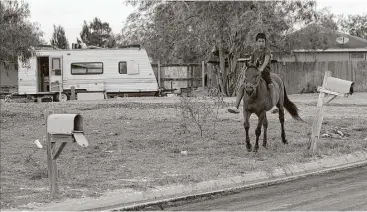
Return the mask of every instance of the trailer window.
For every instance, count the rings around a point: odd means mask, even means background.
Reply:
[[[122,74],[127,74],[127,63],[125,62],[119,62],[119,73]]]
[[[71,66],[71,74],[77,75],[92,74],[102,74],[103,72],[103,63],[101,62],[89,62],[85,63],[72,63]]]
[[[52,58],[52,71],[55,76],[61,76],[61,69],[60,58]]]

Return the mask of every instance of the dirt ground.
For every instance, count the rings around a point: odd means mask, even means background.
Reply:
[[[337,97],[325,110],[319,154],[313,157],[307,149],[312,121],[316,110],[317,94],[289,95],[290,99],[299,107],[301,116],[307,123],[297,122],[286,112],[285,128],[289,145],[285,146],[281,142],[279,121],[277,114],[268,114],[269,125],[268,132],[268,150],[261,148],[257,154],[247,152],[244,143],[243,114],[230,114],[225,109],[234,102],[234,98],[224,98],[225,104],[218,109],[214,109],[215,115],[209,117],[207,122],[203,125],[203,136],[200,136],[200,129],[193,123],[187,129],[183,127],[182,114],[178,110],[184,104],[179,97],[171,98],[126,98],[97,101],[54,103],[1,103],[1,210],[14,208],[28,210],[39,204],[64,200],[68,198],[97,197],[104,193],[118,189],[137,190],[144,190],[158,186],[177,184],[185,184],[238,175],[258,170],[269,170],[292,163],[311,161],[319,158],[345,154],[367,148],[367,93],[356,93],[346,98]],[[68,143],[57,162],[59,171],[59,196],[53,200],[49,199],[46,156],[45,148],[39,150],[33,142],[38,138],[41,142],[46,130],[43,113],[46,108],[56,113],[79,113],[83,116],[85,134],[90,144],[86,149],[74,143]],[[254,131],[258,119],[254,114],[251,118],[250,138],[253,144],[255,139]],[[200,106],[193,106],[194,110]],[[186,151],[187,155],[180,153]]]

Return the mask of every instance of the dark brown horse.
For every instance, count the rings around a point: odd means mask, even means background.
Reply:
[[[258,117],[258,123],[255,131],[256,137],[256,142],[253,151],[257,152],[259,148],[259,138],[261,134],[261,127],[264,126],[264,130],[263,145],[266,149],[267,141],[267,135],[268,121],[266,115],[266,111],[268,111],[273,107],[271,99],[269,90],[267,88],[266,82],[262,79],[261,74],[256,66],[250,64],[245,71],[245,89],[243,101],[244,126],[246,133],[246,147],[248,151],[252,151],[252,146],[250,142],[249,134],[248,132],[250,127],[249,120],[252,113],[255,113]],[[294,119],[301,121],[303,121],[298,113],[299,111],[295,104],[289,100],[286,91],[284,84],[282,80],[277,74],[271,73],[271,77],[274,85],[274,98],[278,100],[276,105],[279,110],[279,118],[281,126],[281,133],[282,141],[285,145],[288,143],[286,139],[284,127],[284,107],[289,112]]]

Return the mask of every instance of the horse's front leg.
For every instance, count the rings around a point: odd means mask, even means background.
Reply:
[[[259,138],[261,134],[261,129],[265,115],[265,111],[263,111],[259,114],[257,114],[258,116],[258,122],[256,130],[255,129],[256,141],[255,146],[253,151],[256,152],[258,151],[259,147]]]
[[[250,126],[249,119],[251,115],[252,114],[248,111],[244,109],[243,111],[244,117],[244,125],[246,137],[246,147],[249,152],[253,151],[252,150],[252,146],[250,142],[249,134],[249,130]]]
[[[267,149],[267,134],[268,122],[266,112],[264,114],[263,124],[264,130],[263,128],[264,133],[263,138],[263,142],[262,146]]]

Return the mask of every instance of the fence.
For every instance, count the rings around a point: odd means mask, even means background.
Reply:
[[[205,64],[203,61],[202,63],[180,64],[162,64],[158,63],[152,64],[152,67],[158,82],[159,87],[163,88],[163,89],[171,91],[175,93],[181,93],[181,91],[194,88],[203,87],[203,78],[205,70]]]
[[[332,71],[332,76],[342,79],[349,80],[355,82],[354,88],[356,92],[367,92],[367,61],[317,61],[315,62],[280,62],[271,64],[272,72],[280,75],[286,87],[288,94],[293,94],[309,92],[313,91],[322,84],[323,76],[326,70]],[[202,64],[196,63],[198,64],[194,64],[174,65],[176,64],[164,65],[152,64],[154,72],[161,87],[168,90],[172,89],[176,89],[176,93],[185,88],[196,88],[205,85],[216,87],[218,86],[219,82],[217,78],[219,69],[219,64],[208,63]],[[240,72],[245,62],[238,62],[236,72]],[[241,82],[244,77],[240,74],[237,75],[243,78],[239,81]],[[160,68],[160,77],[158,71]],[[202,80],[204,75],[204,83]]]
[[[279,74],[283,80],[289,94],[306,92],[312,90],[316,87],[322,85],[323,79],[323,75],[327,69],[332,72],[332,76],[338,78],[355,82],[354,90],[358,92],[367,92],[367,61],[320,61],[316,62],[281,62],[272,64],[272,72]]]

